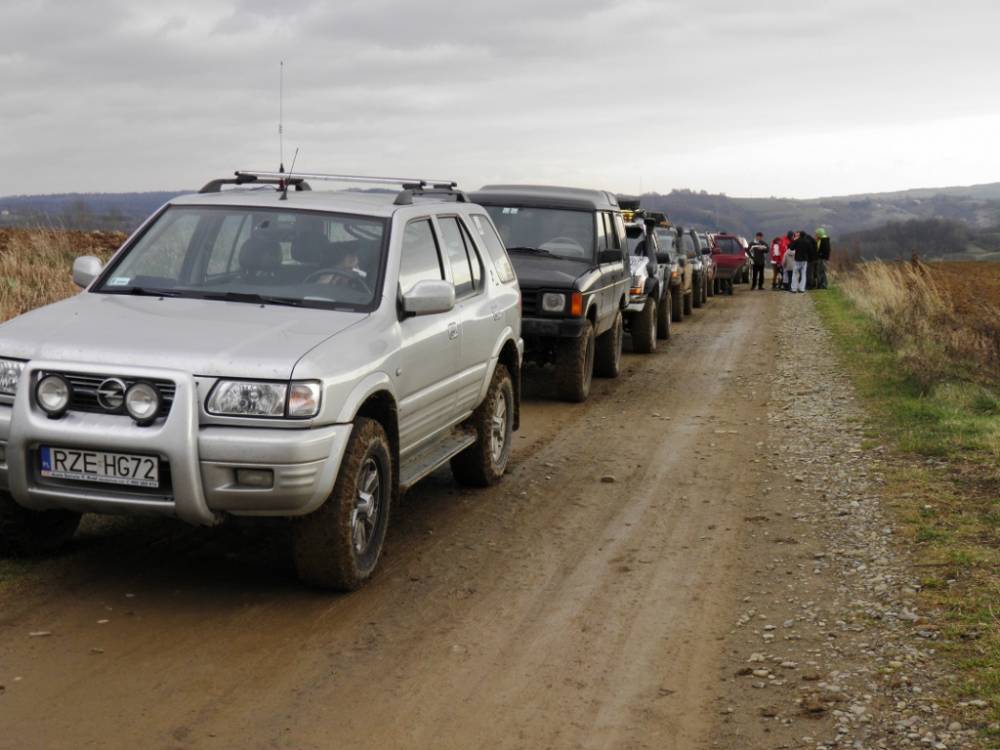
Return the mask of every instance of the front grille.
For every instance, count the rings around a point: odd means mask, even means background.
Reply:
[[[538,292],[530,290],[521,289],[521,305],[522,315],[529,316],[536,314],[538,310]]]
[[[72,397],[68,408],[73,411],[96,413],[124,413],[123,408],[112,411],[105,409],[97,400],[97,390],[101,383],[109,379],[119,379],[125,384],[126,389],[136,382],[145,382],[156,386],[162,396],[162,403],[160,415],[164,417],[168,415],[174,399],[176,387],[172,381],[153,379],[128,378],[111,375],[90,374],[65,372],[55,372],[67,380],[72,388]]]

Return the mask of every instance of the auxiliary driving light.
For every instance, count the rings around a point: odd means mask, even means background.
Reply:
[[[40,379],[36,386],[35,394],[38,405],[45,411],[49,418],[55,419],[61,417],[68,407],[72,392],[71,387],[67,380],[60,375],[50,374]]]
[[[125,406],[126,410],[139,426],[147,426],[155,420],[160,410],[161,398],[157,389],[149,383],[137,382],[130,386],[125,394]]]

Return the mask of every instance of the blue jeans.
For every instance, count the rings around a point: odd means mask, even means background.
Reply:
[[[804,292],[806,288],[808,261],[795,261],[795,267],[793,275],[792,287],[793,291]]]

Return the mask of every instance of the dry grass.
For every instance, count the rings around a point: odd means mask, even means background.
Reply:
[[[71,281],[72,262],[77,256],[91,254],[106,260],[125,238],[122,233],[99,232],[95,233],[39,228],[27,229],[0,230],[0,322],[27,311],[66,297],[79,291]]]
[[[861,264],[840,278],[841,287],[858,309],[871,318],[884,340],[892,346],[905,369],[927,388],[950,380],[972,382],[992,388],[1000,382],[1000,264],[938,263],[890,263],[875,261]]]

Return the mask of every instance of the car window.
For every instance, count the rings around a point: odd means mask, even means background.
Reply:
[[[211,247],[206,270],[206,275],[215,275],[229,273],[236,270],[236,256],[239,246],[248,238],[251,225],[251,216],[238,214],[225,216],[222,221]]]
[[[681,251],[690,257],[695,253],[696,247],[693,239],[689,233],[684,233],[681,238]]]
[[[486,215],[475,214],[471,217],[475,227],[495,266],[501,283],[509,283],[515,280],[515,273],[508,255],[495,229]]]
[[[498,206],[487,206],[487,211],[501,235],[505,246],[511,252],[542,250],[560,257],[588,261],[594,257],[595,233],[593,212],[542,207]]]
[[[405,295],[418,282],[424,280],[443,280],[444,276],[440,257],[430,221],[425,219],[410,222],[405,228],[402,242],[399,281],[401,293]]]
[[[597,236],[597,248],[598,252],[608,249],[609,233],[610,227],[607,214],[602,212],[596,216]]]
[[[625,229],[623,217],[620,213],[614,213],[613,216],[616,233],[615,232],[617,238],[621,238],[621,242],[616,240],[615,249],[622,247],[622,242],[625,236]]]
[[[656,230],[655,234],[662,252],[673,253],[675,249],[675,237],[672,232],[663,230]]]
[[[474,291],[473,275],[467,250],[460,229],[457,218],[453,217],[440,217],[438,221],[442,234],[442,239],[450,264],[456,297],[460,297]]]
[[[464,221],[460,219],[458,222],[462,237],[465,244],[471,268],[472,273],[473,289],[478,290],[483,289],[483,268],[482,259],[474,242]]]
[[[384,267],[386,222],[383,218],[232,205],[207,207],[174,205],[158,216],[148,227],[103,274],[95,292],[114,294],[149,294],[168,291],[173,296],[259,304],[280,304],[326,308],[368,308],[375,303]]]
[[[622,239],[624,235],[624,228],[618,229],[616,220],[612,218],[612,214],[605,212],[603,215],[607,229],[609,241],[609,249],[622,249]],[[620,214],[616,218],[620,219]]]
[[[737,239],[730,237],[717,237],[715,241],[716,245],[721,253],[729,255],[741,255],[744,251],[742,246]]]

